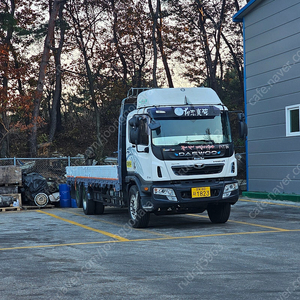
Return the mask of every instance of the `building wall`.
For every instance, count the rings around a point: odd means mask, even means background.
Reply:
[[[254,191],[279,193],[291,193],[300,194],[300,136],[286,137],[285,106],[300,104],[300,4],[299,0],[284,1],[280,0],[267,0],[262,2],[244,17],[246,87],[248,134],[248,191]]]

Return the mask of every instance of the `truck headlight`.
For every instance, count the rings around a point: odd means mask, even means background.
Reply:
[[[226,198],[230,196],[232,191],[237,190],[238,188],[238,183],[233,183],[229,184],[225,185],[225,186],[222,198]]]
[[[173,189],[169,188],[154,188],[153,191],[154,194],[157,195],[161,195],[166,196],[167,199],[171,201],[177,201],[177,198],[175,193]]]

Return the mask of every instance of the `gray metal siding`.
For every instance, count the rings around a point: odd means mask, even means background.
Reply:
[[[265,1],[264,3],[266,10],[259,16],[255,13],[251,15],[253,15],[257,19],[254,21],[250,19],[247,24],[247,36],[246,38],[248,42],[252,38],[256,38],[257,36],[262,35],[266,32],[272,31],[275,28],[280,27],[289,22],[296,20],[299,16],[298,12],[300,4],[298,0],[293,1],[281,1],[281,3],[273,2],[269,4],[277,7],[273,10],[269,10],[269,7]],[[269,20],[268,22],[264,22],[267,17]],[[262,12],[261,8],[258,9]]]
[[[299,164],[300,164],[300,153],[297,151],[288,151],[283,153],[280,151],[278,152],[264,153],[260,153],[260,161],[256,161],[257,165],[256,163],[255,165],[255,160],[252,164],[252,168],[254,166],[282,166],[283,161],[284,162],[286,167],[287,166],[291,167],[290,170]],[[256,157],[256,153],[252,153],[254,154],[249,154],[250,158],[252,156]],[[261,175],[257,178],[261,179]]]
[[[272,69],[271,71],[260,74],[258,74],[249,78],[247,78],[247,85],[249,89],[249,90],[259,88],[265,87],[268,89],[268,93],[274,88],[278,88],[280,89],[281,84],[286,84],[287,82],[300,77],[299,68],[300,70],[300,63],[296,63],[298,64],[289,65],[291,64],[286,65],[280,69],[274,70]],[[285,94],[287,92],[285,91],[281,91],[281,94]],[[266,93],[266,97],[271,96]],[[278,81],[279,84],[275,86],[275,85]],[[300,19],[299,22],[300,24]]]
[[[271,154],[277,152],[281,153],[282,155],[287,152],[295,151],[295,155],[299,155],[298,154],[300,148],[299,137],[287,137],[279,139],[277,138],[271,138],[260,140],[253,140],[248,143],[249,155],[249,162],[250,162],[249,166],[254,165],[264,164],[264,159],[259,155],[263,153]],[[283,159],[281,164],[287,164]],[[296,163],[299,160],[295,158]],[[300,158],[299,161],[300,163]]]
[[[256,75],[257,74],[257,70],[259,70],[259,74],[262,74],[268,72],[272,70],[276,71],[281,68],[288,63],[291,65],[298,63],[294,61],[293,60],[293,56],[297,57],[297,53],[300,49],[299,44],[297,44],[295,48],[291,49],[290,45],[284,53],[280,53],[276,55],[276,59],[275,60],[273,56],[262,59],[259,57],[255,57],[255,60],[252,60],[252,62],[247,64],[247,74],[249,74],[250,75],[246,77],[248,78],[252,78],[251,77]],[[288,57],[292,58],[292,60],[288,60],[287,61],[287,56]]]
[[[295,175],[293,171],[300,162],[300,136],[292,137],[286,137],[285,106],[300,104],[300,5],[299,0],[282,1],[278,0],[267,0],[260,3],[255,9],[245,16],[244,20],[246,79],[247,117],[249,131],[248,136],[248,167],[249,191],[257,191],[270,192],[279,190],[283,193],[293,193],[300,194],[300,173]],[[282,183],[286,176],[290,178],[289,182]]]
[[[256,50],[258,48],[273,44],[276,42],[287,39],[287,38],[299,33],[299,17],[298,15],[297,19],[293,19],[280,26],[275,27],[272,29],[263,33],[259,34],[257,34],[247,41],[248,43],[247,48],[247,52],[248,54],[252,51]],[[273,19],[275,20],[267,19],[265,20],[269,22],[271,23],[274,22],[274,24],[278,24],[275,22],[278,17]],[[299,6],[298,4],[297,9],[299,9],[300,5]]]
[[[299,43],[300,33],[291,36],[289,36],[283,39],[272,43],[273,44],[268,44],[263,47],[259,47],[254,50],[250,52],[246,53],[247,60],[247,64],[250,64],[258,61],[262,61],[271,57],[275,60],[275,57],[279,55],[287,52],[291,50],[291,49],[295,49],[295,54],[299,48]],[[291,57],[287,56],[287,57],[286,61],[291,60]],[[246,50],[247,48],[247,41],[246,43]],[[254,74],[250,74],[250,76],[252,75]]]
[[[270,193],[269,198],[271,199],[275,199],[275,197],[271,195],[273,194],[271,193],[278,194],[284,193],[289,194],[300,194],[299,189],[300,181],[298,180],[293,179],[288,185],[283,185],[282,182],[283,179],[279,180],[269,180],[253,179],[249,184],[249,191],[267,192]],[[281,183],[283,188],[280,188]],[[276,170],[279,171],[281,170]]]
[[[259,22],[264,22],[262,21],[281,11],[298,3],[298,0],[266,0],[261,2],[258,6],[245,16],[244,20],[248,22],[244,24],[248,27]],[[263,31],[264,25],[265,24],[261,25],[259,31]]]
[[[263,97],[259,98],[257,102],[249,103],[249,99],[253,98],[253,95],[255,95],[256,91],[248,92],[247,94],[248,100],[247,98],[248,103],[247,107],[248,113],[248,122],[250,119],[250,126],[255,126],[255,123],[251,123],[251,119],[255,116],[259,117],[259,115],[269,112],[274,112],[280,110],[282,113],[282,115],[286,113],[282,111],[283,106],[287,106],[296,104],[300,103],[300,92],[298,89],[296,92],[286,91],[286,95],[277,95],[271,98],[266,95]],[[264,116],[260,116],[261,122],[267,123],[275,122],[270,118],[266,118]],[[270,104],[270,99],[272,101]],[[257,117],[255,120],[257,121]]]
[[[256,128],[267,126],[271,126],[285,123],[285,115],[282,110],[279,110],[275,111],[268,111],[263,113],[259,113],[252,115],[248,117],[248,122],[255,125]]]

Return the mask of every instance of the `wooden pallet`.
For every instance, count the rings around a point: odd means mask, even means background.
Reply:
[[[16,208],[20,208],[18,209],[20,210],[22,206],[22,200],[21,193],[13,193],[11,194],[1,194],[0,196],[10,196],[18,200],[19,202],[19,206],[14,206],[4,207],[0,207],[1,209],[1,211],[7,211],[12,210]]]
[[[16,207],[11,206],[9,207],[0,207],[0,211],[2,212],[2,211],[6,212],[4,211],[20,211],[21,209],[22,208],[18,206]]]
[[[21,168],[16,166],[11,165],[9,166],[0,166],[0,185],[21,185],[22,183],[22,172]]]
[[[39,209],[53,208],[56,206],[54,205],[46,205],[45,207],[33,206],[22,206],[23,211],[24,210]]]

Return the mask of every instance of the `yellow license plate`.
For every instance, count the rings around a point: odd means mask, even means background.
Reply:
[[[191,189],[192,197],[193,198],[209,197],[211,196],[210,187],[196,187],[198,188],[193,188]]]

